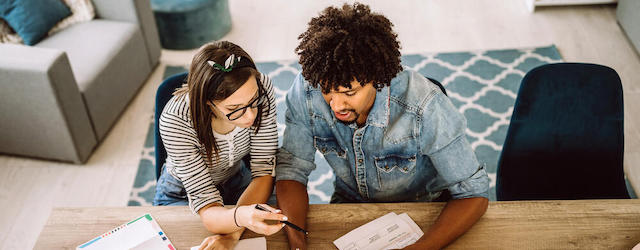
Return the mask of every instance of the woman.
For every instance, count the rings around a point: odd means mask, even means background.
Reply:
[[[263,220],[287,220],[280,212],[264,204],[271,212],[260,211],[247,204],[265,203],[272,193],[277,137],[274,90],[269,79],[257,71],[252,59],[242,48],[230,42],[223,41],[203,45],[193,58],[186,84],[177,90],[165,107],[159,120],[159,130],[168,156],[157,184],[154,205],[188,205],[194,213],[199,214],[203,223],[208,230],[219,235],[206,238],[201,247],[207,249],[215,244],[229,248],[234,247],[245,227],[259,234],[270,235],[280,230],[284,223],[268,224]],[[225,208],[222,204],[237,204],[236,208]]]

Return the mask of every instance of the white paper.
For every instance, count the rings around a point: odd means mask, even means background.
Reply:
[[[384,249],[392,249],[403,248],[416,242],[424,233],[406,213],[399,215],[391,212],[351,231],[333,242],[339,250],[360,250],[369,249],[373,250]]]
[[[255,237],[257,238],[253,238],[240,240],[234,248],[234,249],[239,250],[267,250],[266,239],[265,237]],[[199,246],[195,246],[190,248],[192,249],[190,250],[197,250],[201,247]]]

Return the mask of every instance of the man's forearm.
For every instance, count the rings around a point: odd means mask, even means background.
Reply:
[[[276,181],[276,191],[278,206],[282,210],[283,214],[287,216],[289,221],[301,227],[306,229],[306,218],[308,210],[308,196],[306,187],[302,184],[296,181],[290,180]],[[303,233],[289,227],[284,227],[289,241],[290,248],[293,249],[299,248],[300,249],[306,249],[306,240]]]
[[[471,228],[486,211],[488,204],[488,199],[479,197],[481,198],[469,198],[449,201],[443,209],[434,224],[429,228],[425,234],[419,241],[404,249],[441,249],[451,243]]]

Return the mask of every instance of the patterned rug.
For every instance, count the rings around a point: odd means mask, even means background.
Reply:
[[[491,180],[490,200],[495,200],[495,185],[497,162],[506,134],[521,80],[528,71],[540,65],[563,61],[555,46],[533,48],[464,52],[414,54],[402,56],[402,63],[405,68],[414,70],[439,81],[444,85],[452,102],[468,120],[467,137],[480,162],[486,163],[488,174]],[[155,191],[155,175],[153,141],[153,132],[154,126],[152,117],[129,204],[131,206],[151,204]],[[296,60],[259,63],[257,65],[259,71],[270,76],[274,84],[276,96],[279,135],[281,139],[284,128],[285,96],[295,77],[301,69]],[[316,160],[317,168],[311,174],[308,185],[310,203],[328,203],[333,192],[334,174],[321,154],[317,151]],[[167,67],[164,77],[186,71],[183,67]]]

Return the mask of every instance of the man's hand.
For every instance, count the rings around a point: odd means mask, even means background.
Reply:
[[[236,238],[230,235],[214,235],[204,239],[200,246],[199,250],[232,250],[235,246],[239,240]]]
[[[428,230],[421,239],[412,245],[406,247],[405,249],[441,249],[450,244],[474,225],[486,211],[488,204],[488,199],[480,197],[476,198],[469,198],[449,201],[443,209],[434,224]]]
[[[303,228],[306,229],[306,218],[309,204],[307,191],[305,186],[297,181],[289,180],[276,181],[276,192],[278,205],[282,212],[287,215],[290,222]],[[284,227],[289,241],[289,245],[291,249],[298,249],[302,250],[306,249],[306,239],[303,233],[289,227]]]

